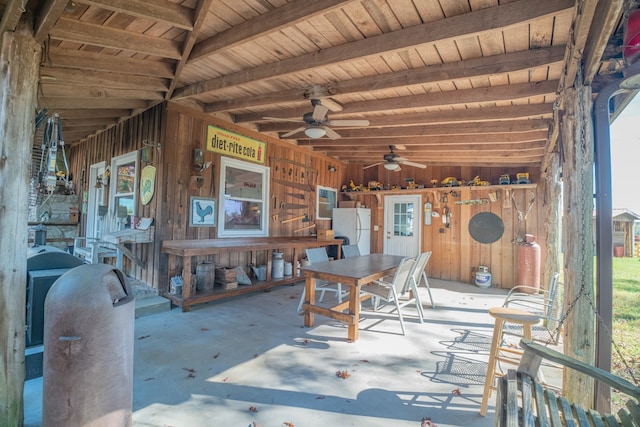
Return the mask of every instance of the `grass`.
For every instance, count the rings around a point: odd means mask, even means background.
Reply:
[[[612,357],[612,373],[635,384],[634,378],[640,381],[640,258],[613,258],[613,316],[612,323],[613,329],[612,338],[614,345]],[[614,406],[629,398],[614,392],[613,399]],[[616,345],[621,354],[616,353]]]

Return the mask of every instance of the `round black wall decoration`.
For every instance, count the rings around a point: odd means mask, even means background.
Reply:
[[[502,237],[504,230],[504,224],[500,217],[490,212],[482,212],[473,216],[470,221],[468,226],[469,232],[473,238],[475,240],[481,243],[492,243],[498,240]]]

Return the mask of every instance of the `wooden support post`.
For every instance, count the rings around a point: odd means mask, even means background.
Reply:
[[[594,152],[593,127],[591,116],[592,103],[590,86],[583,86],[580,77],[575,86],[564,91],[565,109],[561,127],[561,141],[564,152],[563,176],[564,184],[564,217],[563,230],[565,246],[565,260],[564,279],[565,283],[564,310],[571,308],[570,313],[564,324],[564,353],[589,364],[593,364],[595,356],[595,312],[588,300],[594,301],[593,236],[592,218],[593,214],[593,184]],[[593,402],[594,390],[593,380],[583,374],[565,369],[563,381],[563,388],[569,400],[590,408]]]
[[[543,171],[543,175],[545,184],[544,191],[544,201],[543,205],[545,210],[544,215],[545,219],[544,223],[546,238],[546,262],[542,274],[541,283],[548,284],[555,273],[560,272],[562,267],[560,258],[561,244],[561,238],[560,234],[561,226],[561,208],[560,203],[561,199],[560,157],[558,152],[548,153],[548,162],[547,170]]]
[[[25,329],[27,229],[29,182],[32,149],[35,131],[35,113],[39,63],[42,48],[36,42],[28,19],[23,18],[14,32],[4,32],[0,52],[0,148],[0,260],[0,366],[0,426],[18,426],[23,424],[23,397],[25,374]]]

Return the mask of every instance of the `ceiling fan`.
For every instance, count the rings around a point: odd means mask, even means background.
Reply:
[[[428,166],[421,164],[412,162],[405,158],[400,156],[394,152],[397,146],[391,145],[389,146],[390,152],[384,155],[384,162],[380,162],[365,166],[364,169],[370,168],[384,163],[384,167],[388,170],[395,171],[400,171],[401,169],[400,165],[404,165],[411,166],[418,168],[424,169]]]
[[[322,104],[320,89],[315,85],[310,100],[313,107],[313,111],[305,113],[301,121],[297,120],[289,120],[272,117],[264,117],[265,120],[289,121],[296,123],[305,123],[303,126],[281,135],[282,138],[287,138],[303,131],[308,138],[320,138],[326,135],[331,139],[337,139],[341,136],[330,127],[364,127],[369,125],[369,120],[331,120],[326,116],[331,107]],[[335,102],[327,99],[327,105],[339,107]]]

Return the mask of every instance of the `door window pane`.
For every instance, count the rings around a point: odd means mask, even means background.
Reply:
[[[413,225],[414,211],[414,203],[394,203],[394,236],[413,236],[414,229]]]

